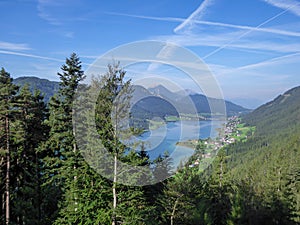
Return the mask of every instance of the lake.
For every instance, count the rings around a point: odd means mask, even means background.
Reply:
[[[184,161],[188,159],[194,152],[194,150],[190,148],[176,145],[177,142],[189,140],[194,139],[204,139],[209,137],[213,138],[217,137],[218,133],[217,128],[220,128],[226,121],[178,121],[174,122],[167,122],[162,126],[154,130],[149,131],[144,133],[137,138],[140,141],[144,141],[146,149],[151,159],[156,159],[159,155],[163,155],[165,151],[169,152],[175,166],[179,165],[180,161]]]

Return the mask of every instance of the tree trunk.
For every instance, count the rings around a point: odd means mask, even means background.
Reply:
[[[116,186],[117,182],[117,153],[115,153],[114,158],[114,169],[113,186],[113,210],[112,225],[116,225],[117,223],[116,218],[117,220],[116,216],[117,200]]]
[[[6,208],[5,205],[5,193],[6,192],[2,193],[1,197],[1,201],[2,205],[0,206],[2,206],[1,211],[1,220],[2,222],[2,218],[4,222],[5,208]]]
[[[116,189],[117,181],[117,155],[118,157],[117,148],[117,144],[118,126],[118,121],[119,117],[118,113],[118,104],[116,104],[114,105],[115,109],[115,118],[114,133],[115,151],[116,151],[114,154],[114,166],[113,183],[113,210],[112,225],[117,225],[117,218],[116,214],[117,202],[117,193]],[[115,96],[117,96],[117,93],[114,93]]]
[[[35,155],[35,168],[36,184],[35,190],[37,194],[37,198],[38,216],[37,214],[38,222],[40,223],[42,218],[41,211],[42,199],[41,188],[41,184],[39,174],[40,174],[39,169],[39,156],[36,150]]]
[[[6,173],[6,181],[5,186],[6,198],[6,202],[5,219],[5,224],[8,225],[10,222],[10,153],[9,136],[9,122],[8,113],[6,113],[6,151],[6,166],[7,164]]]
[[[178,198],[177,196],[175,203],[174,202],[172,213],[170,219],[170,225],[174,225],[175,212],[176,210],[179,199],[181,196],[179,196]]]
[[[220,168],[219,183],[219,187],[222,188],[222,184],[223,174],[223,160],[222,158],[220,164]]]
[[[77,171],[76,164],[75,162],[74,167],[74,172],[75,174],[73,178],[74,180],[74,184],[75,190],[74,195],[75,213],[78,209],[77,207],[78,205],[77,187],[77,174],[76,169]],[[76,160],[77,155],[76,157],[77,148],[76,141],[74,140],[73,146],[74,160]],[[73,138],[75,139],[76,135],[75,131],[76,129],[77,128],[73,127]],[[72,125],[75,126],[75,124]],[[73,114],[74,116],[74,111]]]

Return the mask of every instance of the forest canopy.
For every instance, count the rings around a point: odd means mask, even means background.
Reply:
[[[157,180],[153,185],[141,186],[129,186],[118,182],[118,160],[136,166],[145,166],[154,174],[169,174],[171,169],[167,153],[152,161],[142,146],[140,151],[127,151],[126,146],[118,140],[114,121],[107,119],[111,115],[115,98],[121,90],[129,94],[125,97],[130,99],[131,87],[131,80],[125,80],[126,73],[117,62],[109,65],[106,73],[98,81],[101,89],[96,110],[97,131],[104,144],[114,159],[113,179],[105,178],[87,163],[78,148],[73,127],[73,101],[78,87],[85,77],[79,57],[74,52],[62,66],[58,76],[60,80],[57,93],[46,102],[38,89],[33,90],[27,85],[18,86],[7,71],[3,67],[0,72],[0,192],[1,213],[0,224],[10,225],[91,224],[164,224],[198,224],[300,224],[300,87],[292,89],[268,103],[241,118],[242,122],[247,126],[255,127],[255,134],[250,134],[246,141],[238,141],[222,148],[211,165],[203,172],[196,167],[190,168],[187,163],[173,176],[165,180]],[[126,101],[122,101],[121,108],[126,111],[128,106]],[[143,179],[135,173],[127,179]],[[150,174],[146,179],[154,179]]]

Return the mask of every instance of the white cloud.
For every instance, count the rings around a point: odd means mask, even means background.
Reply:
[[[293,0],[288,0],[290,4],[289,5],[277,0],[264,0],[267,1],[280,3],[285,10],[268,19],[256,26],[246,26],[214,22],[200,20],[206,14],[209,7],[216,2],[213,0],[204,0],[200,6],[186,19],[165,17],[161,18],[141,16],[132,16],[147,19],[175,22],[182,22],[173,31],[178,34],[174,35],[160,36],[158,40],[162,39],[167,42],[171,42],[185,46],[213,46],[218,48],[204,56],[204,59],[213,55],[226,48],[256,49],[261,50],[280,52],[294,52],[299,50],[300,46],[298,43],[283,43],[268,41],[263,41],[251,38],[245,39],[245,37],[254,32],[261,32],[294,37],[300,37],[300,33],[292,31],[269,28],[264,28],[265,25],[276,19],[291,10],[296,10],[297,3]],[[208,33],[209,31],[200,34],[191,29],[200,24],[205,25],[226,28],[230,28],[237,29],[245,32],[234,32],[231,30],[229,34],[227,30],[220,33]],[[168,50],[168,54],[172,53],[170,47]],[[231,38],[227,37],[231,36]],[[243,39],[243,41],[239,40]]]
[[[273,74],[273,71],[271,72],[270,68],[276,68],[278,69],[279,67],[286,68],[287,65],[297,65],[300,59],[300,52],[296,52],[298,53],[288,54],[283,56],[277,57],[243,66],[235,68],[230,67],[223,65],[213,64],[209,64],[209,66],[215,75],[219,78],[224,75],[227,78],[231,77],[233,80],[242,76],[261,77],[261,78],[265,77],[269,78],[273,80],[284,79],[289,78],[290,75],[279,74],[281,75],[279,76],[273,76],[269,74]]]
[[[180,22],[180,23],[185,21],[186,19],[181,18],[167,17],[162,17],[146,16],[140,15],[128,14],[112,12],[106,12],[106,14],[119,16],[123,16],[136,18],[143,19],[147,19],[160,21],[173,22]]]
[[[295,70],[300,59],[300,52],[296,53],[283,56],[277,57],[236,68],[232,68],[222,65],[209,65],[219,81],[220,81],[223,90],[227,98],[235,98],[243,96],[249,96],[257,98],[263,101],[273,98],[280,93],[293,87],[294,86],[299,85],[300,80],[299,76],[295,75]]]
[[[214,26],[230,28],[238,29],[243,30],[247,30],[252,32],[255,31],[260,32],[271,33],[276,34],[289,36],[300,37],[300,32],[296,32],[284,30],[279,29],[267,28],[256,27],[240,25],[230,24],[216,22],[204,21],[194,21],[195,24],[200,24]]]
[[[224,23],[219,22],[215,22],[204,20],[193,20],[194,24],[211,26],[225,28],[230,28],[242,30],[250,30],[253,32],[260,32],[269,33],[287,36],[296,37],[300,37],[300,32],[288,31],[289,30],[279,29],[269,28],[257,27],[241,25]],[[156,17],[148,16],[136,15],[126,14],[114,13],[110,13],[108,14],[123,16],[131,17],[135,18],[146,19],[161,21],[172,22],[178,22],[182,23],[186,20],[182,18],[166,17]],[[285,25],[286,28],[290,25]]]
[[[68,22],[81,21],[87,19],[82,16],[82,11],[79,12],[78,10],[83,8],[82,4],[86,4],[80,0],[59,0],[61,1],[55,0],[37,0],[37,6],[38,16],[42,19],[48,22],[49,24],[57,26],[61,26]]]
[[[61,25],[61,23],[56,17],[52,16],[49,12],[49,8],[55,6],[59,6],[59,1],[43,0],[38,0],[37,11],[38,9],[38,16],[44,20],[45,20],[52,25]]]
[[[261,94],[261,98],[265,100],[271,97],[283,88],[291,86],[291,78],[295,79],[295,67],[298,63],[300,58],[300,45],[299,41],[300,33],[297,26],[290,23],[289,24],[275,23],[277,20],[290,12],[296,14],[300,13],[298,2],[291,0],[263,0],[274,6],[280,4],[282,10],[277,14],[254,26],[243,25],[209,21],[203,19],[210,8],[215,1],[204,0],[198,9],[191,14],[187,19],[172,17],[160,17],[120,14],[114,13],[115,15],[135,17],[135,18],[146,19],[179,24],[174,30],[175,34],[155,36],[149,39],[174,43],[181,46],[192,47],[204,46],[213,47],[215,50],[204,56],[206,58],[226,49],[250,52],[254,54],[267,54],[263,57],[258,57],[257,60],[270,56],[282,56],[259,62],[257,62],[254,56],[250,57],[249,61],[256,62],[243,66],[235,68],[227,66],[225,59],[224,65],[208,65],[225,88],[227,95],[238,96],[247,91],[253,96],[253,88],[257,87],[257,95]],[[158,55],[169,56],[173,52],[171,48],[165,47]],[[157,64],[149,66],[149,72],[153,72],[158,69]],[[271,22],[274,22],[272,27],[270,27]],[[187,65],[191,68],[194,65]],[[199,27],[204,29],[196,29]],[[204,51],[208,50],[205,47]]]
[[[295,0],[262,0],[265,2],[271,5],[288,11],[298,16],[300,16],[300,2]]]
[[[166,60],[170,58],[177,47],[172,44],[168,42],[167,42],[165,46],[160,50],[156,57],[159,59],[164,60]],[[147,71],[151,71],[155,70],[160,67],[161,64],[157,63],[152,63],[148,66]]]
[[[295,53],[291,54],[290,54],[278,57],[277,57],[267,60],[257,63],[244,66],[234,69],[237,71],[240,70],[259,69],[257,68],[268,67],[278,65],[280,64],[295,63],[299,62],[300,56],[300,52]]]
[[[62,35],[65,37],[70,38],[74,38],[74,32],[66,32]]]
[[[226,48],[231,47],[233,43],[238,41],[239,40],[243,38],[254,31],[256,30],[254,29],[260,28],[264,26],[274,20],[286,13],[289,10],[287,9],[277,14],[261,23],[257,26],[252,29],[245,32],[229,41],[227,44],[220,46],[215,50],[204,56],[203,59],[207,59],[206,58],[211,56]]]
[[[26,57],[33,58],[42,59],[54,61],[63,62],[65,61],[60,59],[48,57],[36,55],[23,53],[19,52],[10,51],[0,50],[0,54],[13,55]]]
[[[21,43],[13,43],[0,41],[0,49],[9,50],[14,50],[19,51],[26,50],[30,50],[30,48],[27,44]]]
[[[211,52],[207,55],[202,57],[207,57],[218,50],[219,51],[225,48],[229,49],[242,50],[257,50],[261,52],[264,51],[276,52],[283,53],[287,53],[296,52],[300,51],[300,43],[294,42],[296,43],[290,42],[278,42],[270,40],[268,41],[256,40],[252,37],[242,39],[244,40],[237,39],[244,33],[240,32],[229,32],[219,35],[209,34],[195,35],[191,36],[181,35],[171,35],[157,36],[150,38],[152,39],[171,42],[181,46],[190,47],[202,46],[217,47],[217,49],[213,52]]]
[[[286,42],[284,41],[279,42],[264,38],[266,40],[257,39],[258,35],[266,35],[271,34],[280,35],[277,37],[300,37],[300,32],[296,32],[287,30],[271,28],[272,27],[267,28],[261,27],[286,12],[282,12],[259,24],[257,27],[223,23],[200,20],[193,20],[194,25],[203,25],[224,28],[229,28],[226,30],[222,29],[222,32],[217,34],[210,32],[207,28],[207,32],[197,35],[196,33],[187,35],[185,34],[165,35],[149,38],[151,39],[160,40],[177,44],[183,46],[202,46],[219,47],[214,51],[205,56],[206,58],[225,48],[230,49],[242,50],[243,51],[256,50],[259,52],[266,51],[284,53],[288,53],[300,51],[300,43],[291,41]],[[109,13],[116,15],[133,17],[137,18],[171,22],[180,22],[182,23],[187,20],[182,18],[166,17],[157,17],[134,15],[114,13]],[[170,55],[172,52],[170,47],[166,46],[167,47],[162,49],[161,53],[164,52],[164,55]],[[284,27],[290,27],[287,23]]]
[[[225,23],[215,22],[204,20],[194,20],[193,22],[194,24],[212,26],[216,27],[229,28],[237,29],[242,30],[248,30],[267,33],[275,34],[294,37],[300,37],[300,32],[288,31],[289,30],[280,29],[257,27],[247,26],[243,25],[231,24]],[[171,22],[178,22],[182,23],[186,20],[182,18],[168,17],[160,17],[148,16],[134,15],[118,13],[109,13],[113,15],[126,16],[136,18],[153,20]]]
[[[174,32],[177,33],[181,31],[185,31],[183,32],[189,31],[193,28],[194,24],[194,21],[197,20],[201,19],[206,14],[209,7],[214,4],[215,1],[213,0],[204,0],[198,8],[184,21],[174,29]]]

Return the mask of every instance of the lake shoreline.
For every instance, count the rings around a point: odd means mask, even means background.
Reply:
[[[175,121],[164,123],[166,125],[156,128],[158,129],[143,132],[142,134],[138,136],[139,139],[148,143],[147,151],[148,151],[150,158],[155,159],[157,156],[162,155],[166,150],[171,154],[175,151],[183,151],[179,155],[184,155],[187,150],[190,149],[189,154],[195,150],[194,144],[185,145],[180,142],[203,139],[212,138],[218,137],[218,133],[217,129],[221,127],[226,122],[223,120],[218,120],[192,121]]]
[[[138,129],[133,132],[135,136],[139,136],[143,134],[143,133],[150,132],[154,130],[158,129],[168,123],[179,122],[183,121],[188,122],[195,121],[193,122],[212,121],[219,121],[224,122],[224,119],[220,119],[214,118],[216,119],[211,118],[197,119],[186,118],[182,119],[178,118],[178,120],[168,118],[168,119],[161,121],[159,121],[149,120],[149,127],[151,128],[145,129]]]

